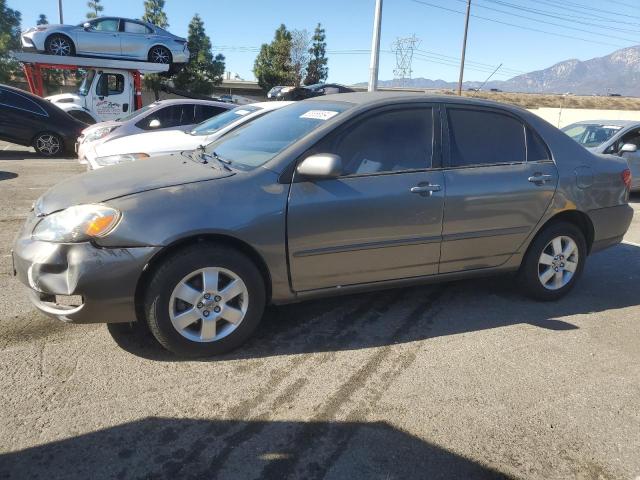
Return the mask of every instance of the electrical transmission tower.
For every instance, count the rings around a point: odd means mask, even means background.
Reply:
[[[414,50],[416,50],[420,43],[420,40],[414,35],[403,38],[397,38],[392,45],[392,49],[395,53],[396,57],[396,67],[394,70],[394,78],[399,79],[402,87],[406,86],[406,80],[411,78],[412,70],[412,63]]]

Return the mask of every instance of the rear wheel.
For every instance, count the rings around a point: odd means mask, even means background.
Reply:
[[[584,235],[580,229],[572,223],[559,222],[550,225],[540,232],[531,245],[521,267],[520,280],[526,294],[536,299],[545,301],[559,299],[572,289],[582,273],[587,254],[587,248]]]
[[[160,46],[155,46],[149,51],[148,58],[149,62],[155,63],[166,64],[172,64],[172,57],[170,52],[167,48]]]
[[[51,132],[44,132],[37,135],[34,140],[33,146],[38,153],[47,157],[51,157],[59,155],[64,152],[64,142],[60,136]]]
[[[154,273],[144,296],[144,308],[146,320],[153,335],[165,348],[180,355],[201,356],[221,354],[239,346],[251,335],[261,320],[265,302],[265,288],[261,274],[251,260],[236,250],[212,244],[202,244],[189,247],[167,258]]]
[[[68,37],[61,35],[54,34],[48,37],[45,43],[45,52],[51,55],[64,56],[75,56],[75,47],[72,41]]]

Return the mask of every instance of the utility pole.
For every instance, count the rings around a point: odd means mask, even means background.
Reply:
[[[466,51],[468,30],[470,14],[471,4],[471,0],[467,0],[467,6],[466,13],[464,34],[462,52],[460,69],[460,73],[458,85],[458,96],[462,96],[462,87],[464,75],[464,71]]]
[[[370,73],[368,87],[368,92],[376,91],[377,89],[379,64],[380,40],[382,9],[383,0],[376,0],[373,30],[371,52],[370,69]]]
[[[62,24],[64,23],[63,19],[63,15],[62,0],[58,0],[59,19],[59,23]]]

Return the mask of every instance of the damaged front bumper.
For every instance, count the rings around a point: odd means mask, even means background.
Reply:
[[[30,289],[30,298],[35,307],[47,315],[72,323],[110,323],[135,321],[135,292],[139,278],[152,256],[158,251],[159,247],[113,248],[101,248],[88,242],[84,243],[65,244],[36,241],[32,240],[30,235],[22,235],[16,240],[13,252],[14,275]]]

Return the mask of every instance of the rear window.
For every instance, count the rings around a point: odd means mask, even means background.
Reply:
[[[447,108],[449,128],[451,167],[463,167],[509,163],[522,163],[526,161],[525,131],[524,126],[520,121],[506,114],[484,110]]]
[[[0,104],[9,107],[42,116],[48,116],[47,112],[39,105],[25,95],[22,95],[18,93],[2,89],[0,89]]]

